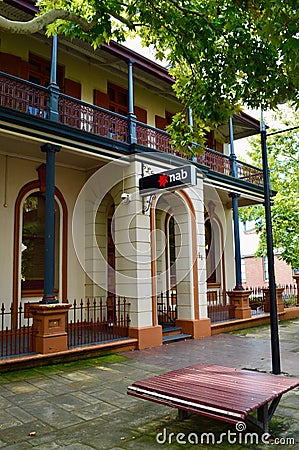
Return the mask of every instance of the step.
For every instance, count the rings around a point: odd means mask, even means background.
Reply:
[[[176,334],[181,334],[182,328],[173,326],[166,326],[162,328],[163,337],[164,336],[166,336]]]
[[[162,337],[162,340],[163,344],[170,343],[170,342],[174,342],[182,340],[191,339],[193,335],[181,333],[179,334],[167,335]]]

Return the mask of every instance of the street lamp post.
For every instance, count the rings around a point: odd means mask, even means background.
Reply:
[[[265,218],[266,224],[267,246],[268,265],[269,283],[270,307],[271,344],[272,356],[272,370],[273,374],[281,374],[280,354],[279,345],[278,322],[276,295],[276,286],[274,268],[273,234],[272,233],[271,204],[271,195],[270,176],[268,164],[267,145],[266,143],[267,139],[266,129],[264,119],[262,114],[261,123],[261,144],[263,168],[264,186],[264,196]]]

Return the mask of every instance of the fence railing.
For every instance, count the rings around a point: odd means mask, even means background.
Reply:
[[[8,308],[2,303],[0,314],[1,319],[0,328],[0,359],[17,356],[26,355],[33,353],[32,348],[32,320],[29,313],[30,308],[29,304],[23,305],[21,303],[15,312],[12,305]],[[16,322],[15,317],[17,313],[17,327],[14,326]]]
[[[176,290],[174,289],[169,291],[163,292],[157,296],[157,303],[158,323],[163,326],[174,325],[177,318],[177,297]]]
[[[207,291],[207,302],[208,316],[212,323],[222,322],[234,319],[234,307],[235,306],[231,305],[229,297],[224,293],[224,295],[220,290]]]
[[[92,133],[119,141],[128,142],[128,119],[125,117],[115,113],[105,110],[104,109],[73,98],[63,94],[60,94],[59,101],[59,119],[61,123]]]
[[[120,339],[128,336],[128,329],[130,321],[129,314],[129,309],[130,305],[125,298],[116,297],[106,298],[99,298],[75,301],[69,311],[67,333],[68,331],[68,343],[69,347],[74,347],[105,342]]]
[[[22,80],[16,77],[0,73],[0,106],[5,106],[13,109],[44,118],[48,118],[48,108],[49,100],[47,88],[35,84],[28,81]]]
[[[59,93],[58,110],[60,123],[101,136],[126,143],[128,143],[128,131],[129,121],[128,117],[120,115],[61,93]],[[46,88],[0,71],[0,105],[30,114],[45,119],[49,119],[49,105],[50,91]],[[136,126],[136,133],[137,143],[146,147],[179,156],[186,159],[190,159],[189,155],[177,151],[172,147],[169,133],[137,121]],[[206,147],[201,155],[194,156],[197,162],[206,166],[212,170],[232,177],[231,161],[228,156]],[[261,169],[249,165],[241,161],[237,161],[239,179],[260,186],[263,182],[263,174]]]
[[[265,301],[265,295],[264,290],[269,288],[267,286],[256,286],[252,287],[246,287],[246,289],[253,291],[249,298],[250,304],[252,310],[263,310],[264,305]],[[282,298],[283,302],[285,308],[293,306],[297,303],[297,287],[296,283],[292,284],[277,285],[278,288],[283,288]]]

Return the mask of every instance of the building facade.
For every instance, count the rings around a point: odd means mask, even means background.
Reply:
[[[254,223],[250,222],[240,224],[241,255],[242,257],[242,276],[243,286],[250,288],[265,287],[269,285],[268,270],[268,257],[257,257],[256,253],[258,249],[259,237],[256,233]],[[281,259],[279,253],[274,254],[275,272],[275,276],[276,284],[281,286],[292,285],[294,284],[293,273],[293,268]]]
[[[171,146],[170,138],[165,129],[180,106],[172,90],[173,81],[165,68],[116,43],[94,50],[85,43],[63,37],[48,39],[41,33],[31,36],[5,35],[0,35],[0,122],[0,161],[1,199],[0,230],[2,255],[0,272],[1,302],[9,306],[12,301],[15,316],[20,306],[54,298],[61,303],[71,303],[75,299],[105,299],[106,313],[112,327],[118,299],[125,299],[129,308],[129,335],[138,339],[139,348],[162,344],[162,325],[169,321],[197,338],[211,334],[208,312],[209,291],[225,293],[235,287],[235,262],[232,214],[232,196],[237,195],[240,207],[263,202],[262,172],[258,169],[237,160],[237,175],[232,172],[229,126],[225,124],[207,135],[207,149],[191,159]],[[0,5],[2,14],[13,20],[28,20],[36,11],[33,1],[5,2]],[[259,123],[245,114],[233,116],[234,139],[238,139],[259,132]],[[144,193],[140,188],[140,180],[154,175],[160,180],[158,188]],[[192,173],[192,182],[185,183],[185,172]]]

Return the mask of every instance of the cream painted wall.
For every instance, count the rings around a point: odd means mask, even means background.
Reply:
[[[68,298],[71,302],[76,298],[84,298],[85,294],[85,274],[77,258],[73,242],[72,233],[72,229],[73,213],[76,201],[80,191],[86,180],[86,175],[84,171],[66,168],[56,165],[55,183],[62,193],[66,202],[68,209],[68,271],[67,275],[68,283]]]
[[[4,201],[5,181],[4,175],[5,165],[5,156],[0,154],[0,188],[1,208],[0,220],[1,254],[5,257],[1,257],[0,283],[1,287],[1,297],[0,302],[3,301],[10,303],[12,301],[13,281],[13,259],[15,202],[20,190],[26,183],[38,179],[37,169],[42,161],[38,162],[25,159],[13,156],[8,156],[7,161],[7,190],[6,207],[3,206]],[[68,206],[68,297],[71,301],[76,297],[80,296],[84,297],[84,273],[78,262],[74,248],[72,238],[72,216],[73,210],[77,196],[85,180],[86,176],[84,172],[57,166],[56,169],[56,185],[61,191]]]

